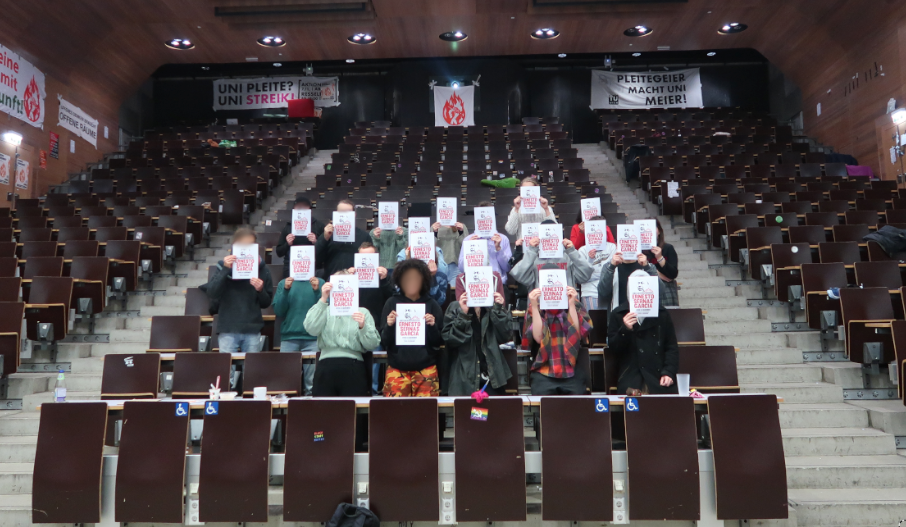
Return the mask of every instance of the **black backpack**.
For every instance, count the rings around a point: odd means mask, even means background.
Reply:
[[[901,230],[889,225],[885,225],[878,230],[863,237],[863,241],[873,241],[877,242],[888,256],[896,259],[901,253],[906,252],[906,230]]]
[[[325,527],[380,527],[380,520],[373,512],[366,508],[356,506],[349,503],[340,503],[336,509],[332,517]]]

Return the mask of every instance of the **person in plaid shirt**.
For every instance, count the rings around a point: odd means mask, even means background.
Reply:
[[[523,333],[523,347],[538,346],[538,350],[531,368],[530,381],[532,395],[581,395],[586,393],[586,380],[581,372],[576,372],[576,362],[582,341],[585,340],[592,327],[590,317],[580,301],[578,293],[573,287],[568,287],[569,310],[540,310],[541,289],[534,289],[529,295],[530,306],[527,311]]]

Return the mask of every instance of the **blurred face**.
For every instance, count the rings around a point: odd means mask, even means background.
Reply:
[[[309,204],[305,203],[298,203],[294,204],[294,209],[301,210],[306,210],[311,208]]]
[[[370,247],[366,248],[360,248],[359,251],[360,254],[372,254],[376,253],[376,249],[373,247]]]
[[[354,207],[351,205],[343,203],[339,203],[337,207],[337,211],[340,212],[346,212],[353,211]]]
[[[247,245],[256,243],[256,236],[247,235],[241,237],[237,239],[234,243],[240,245]]]
[[[526,178],[521,181],[521,186],[537,186],[536,182],[532,179],[530,178]]]
[[[416,297],[420,296],[422,285],[422,274],[416,269],[409,269],[401,278],[400,284],[403,292],[407,297]]]

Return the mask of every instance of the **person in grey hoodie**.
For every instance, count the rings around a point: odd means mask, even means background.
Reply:
[[[524,254],[522,259],[510,270],[510,275],[517,281],[522,284],[530,291],[538,287],[538,272],[544,264],[553,264],[566,271],[568,286],[573,288],[589,280],[594,270],[586,257],[576,250],[570,239],[563,238],[564,253],[562,258],[539,258],[539,238],[532,238],[528,240],[523,240]],[[551,220],[545,220],[543,224],[556,223]]]
[[[618,306],[622,304],[628,304],[626,293],[628,278],[635,270],[643,270],[652,276],[657,276],[658,272],[654,264],[649,263],[645,254],[639,254],[635,261],[625,261],[622,253],[618,251],[613,253],[610,260],[603,265],[600,274],[600,280],[598,284],[598,309],[607,309],[612,312]],[[665,287],[661,281],[659,299],[663,299],[665,295]]]

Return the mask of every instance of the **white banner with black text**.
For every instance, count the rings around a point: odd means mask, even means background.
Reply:
[[[591,109],[635,109],[703,107],[702,88],[699,68],[659,72],[623,72],[591,70]]]
[[[94,119],[78,107],[75,106],[58,95],[59,103],[60,101],[58,120],[58,125],[67,130],[84,139],[97,148],[98,120]]]
[[[321,78],[317,77],[267,77],[251,79],[218,79],[213,82],[214,94],[213,110],[235,110],[277,108],[287,108],[289,100],[304,98],[313,99],[316,107],[327,107],[339,105],[338,96],[338,77]]]

